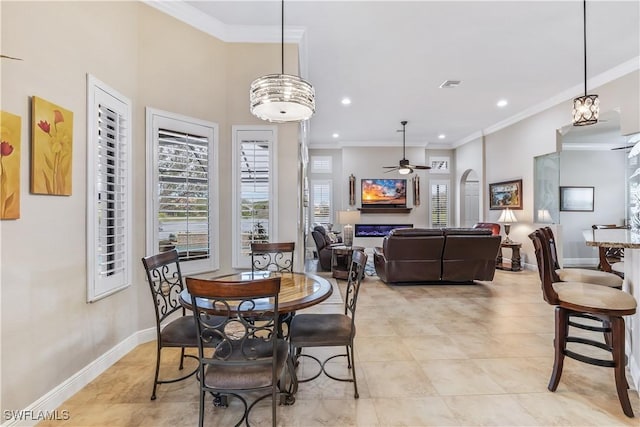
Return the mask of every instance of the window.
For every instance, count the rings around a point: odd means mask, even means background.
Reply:
[[[218,185],[216,173],[217,149],[217,124],[149,108],[147,112],[147,252],[153,254],[173,249],[178,251],[182,271],[186,273],[191,273],[219,269],[218,232]]]
[[[450,173],[450,157],[434,157],[429,157],[429,161],[431,168],[430,173],[438,173],[445,174]]]
[[[331,196],[332,180],[312,180],[311,183],[312,218],[312,225],[317,223],[322,224],[332,223],[332,198]]]
[[[332,156],[311,156],[311,173],[332,173]]]
[[[233,193],[234,197],[233,208],[233,268],[250,268],[250,243],[255,242],[277,241],[277,232],[275,222],[276,215],[275,188],[277,188],[275,158],[276,126],[233,126]]]
[[[92,302],[107,296],[130,285],[132,280],[131,252],[132,248],[132,228],[131,131],[131,101],[92,76],[88,74],[87,81],[88,92],[87,119],[88,141],[87,150],[87,301]]]
[[[430,209],[431,211],[431,227],[447,227],[449,224],[449,202],[448,193],[449,183],[446,181],[431,181],[430,185],[431,189],[430,199],[431,203]]]

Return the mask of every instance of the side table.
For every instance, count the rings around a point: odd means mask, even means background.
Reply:
[[[504,241],[500,243],[500,248],[496,262],[496,268],[498,269],[512,271],[521,271],[522,267],[521,264],[521,260],[520,249],[522,245],[521,243],[513,242],[508,242]],[[503,257],[502,248],[508,248],[512,250],[511,259],[511,263],[507,264],[503,263]]]
[[[332,258],[331,265],[332,277],[340,279],[348,279],[349,270],[352,256],[354,250],[364,251],[364,247],[356,246],[346,247],[348,246],[334,246],[332,249]]]

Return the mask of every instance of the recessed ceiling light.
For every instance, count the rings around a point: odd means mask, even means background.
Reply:
[[[504,99],[502,99],[498,101],[496,105],[501,108],[506,106],[508,105],[508,101]]]
[[[333,133],[332,136],[334,138],[338,138],[339,136],[339,134],[337,133]]]
[[[345,105],[350,105],[351,103],[351,99],[347,97],[344,97],[341,101],[342,104]]]
[[[439,134],[438,137],[440,139],[445,139],[446,137],[446,135],[444,134]]]

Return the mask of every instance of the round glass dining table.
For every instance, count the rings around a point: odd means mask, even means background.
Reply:
[[[240,282],[273,277],[281,277],[281,287],[278,295],[279,303],[279,314],[289,313],[318,304],[331,296],[333,289],[329,280],[313,274],[296,272],[292,273],[286,272],[280,273],[276,272],[262,271],[255,272],[247,271],[220,276],[208,277],[204,275],[193,276],[201,280]],[[254,309],[258,311],[265,311],[273,306],[273,301],[268,298],[254,300],[256,305]],[[185,286],[180,295],[180,303],[188,309],[192,309],[192,298]],[[201,305],[206,308],[208,303],[205,299]]]

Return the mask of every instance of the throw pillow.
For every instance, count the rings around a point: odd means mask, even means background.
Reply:
[[[327,236],[328,244],[333,244],[338,242],[338,239],[336,234],[332,232],[329,232],[325,235]]]

